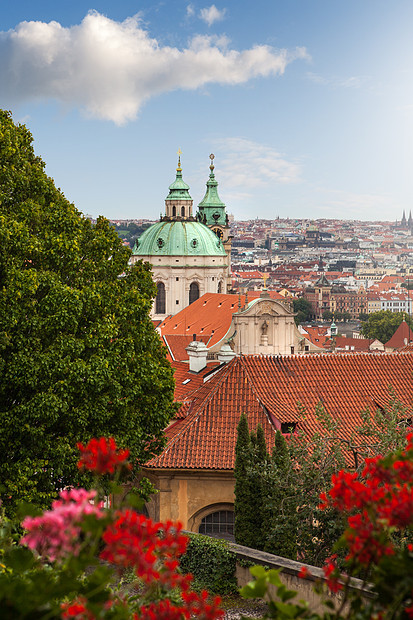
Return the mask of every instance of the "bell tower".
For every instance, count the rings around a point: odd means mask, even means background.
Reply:
[[[197,218],[202,223],[208,226],[217,236],[221,241],[227,254],[228,264],[228,278],[226,290],[221,292],[228,292],[231,288],[231,243],[230,228],[225,204],[220,199],[218,193],[218,183],[215,177],[214,170],[214,154],[210,154],[210,173],[206,185],[206,191],[204,197],[198,206]]]

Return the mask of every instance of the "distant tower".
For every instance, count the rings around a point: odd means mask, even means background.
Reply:
[[[405,214],[405,210],[403,210],[402,220],[401,221],[401,225],[402,227],[406,227],[407,226],[407,222]]]
[[[408,221],[407,223],[409,228],[411,229],[413,225],[413,222],[411,210],[410,209]]]
[[[227,254],[228,262],[228,275],[227,290],[231,289],[231,241],[229,221],[226,211],[226,206],[220,199],[218,193],[218,183],[214,174],[214,153],[209,156],[211,162],[209,167],[210,171],[209,179],[206,184],[206,189],[205,196],[199,204],[197,216],[199,221],[209,227],[217,236],[220,240]]]

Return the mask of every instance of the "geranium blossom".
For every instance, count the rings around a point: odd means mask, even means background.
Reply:
[[[26,517],[21,524],[29,532],[19,541],[42,556],[52,561],[64,559],[69,554],[77,555],[80,548],[81,521],[84,516],[92,514],[99,518],[103,515],[102,508],[103,504],[94,505],[93,501],[96,495],[96,491],[87,491],[83,489],[62,490],[59,495],[61,499],[52,502],[52,509],[37,517]]]
[[[78,467],[88,469],[98,474],[113,473],[117,469],[125,465],[125,462],[129,455],[129,450],[117,448],[115,439],[102,437],[100,439],[92,438],[85,447],[81,442],[76,445],[82,454],[78,463]]]

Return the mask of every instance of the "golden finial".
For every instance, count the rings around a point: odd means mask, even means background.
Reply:
[[[215,156],[212,152],[209,156],[209,157],[211,161],[210,167],[211,171],[214,169],[214,160]]]
[[[269,277],[267,273],[264,273],[262,277],[263,277],[264,283],[264,290],[266,290],[266,282],[268,278]]]
[[[181,149],[179,148],[177,152],[178,156],[178,165],[177,170],[181,170],[181,167],[180,156],[182,153]]]

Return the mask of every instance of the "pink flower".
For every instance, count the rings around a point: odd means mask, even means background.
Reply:
[[[80,547],[79,538],[81,530],[80,523],[84,515],[93,514],[98,518],[103,517],[102,504],[97,506],[92,503],[96,495],[96,491],[87,491],[83,489],[62,490],[59,495],[61,499],[53,502],[52,509],[37,517],[26,517],[21,525],[29,532],[21,539],[20,543],[26,545],[43,557],[47,557],[51,561],[64,559],[69,554],[78,555]]]

